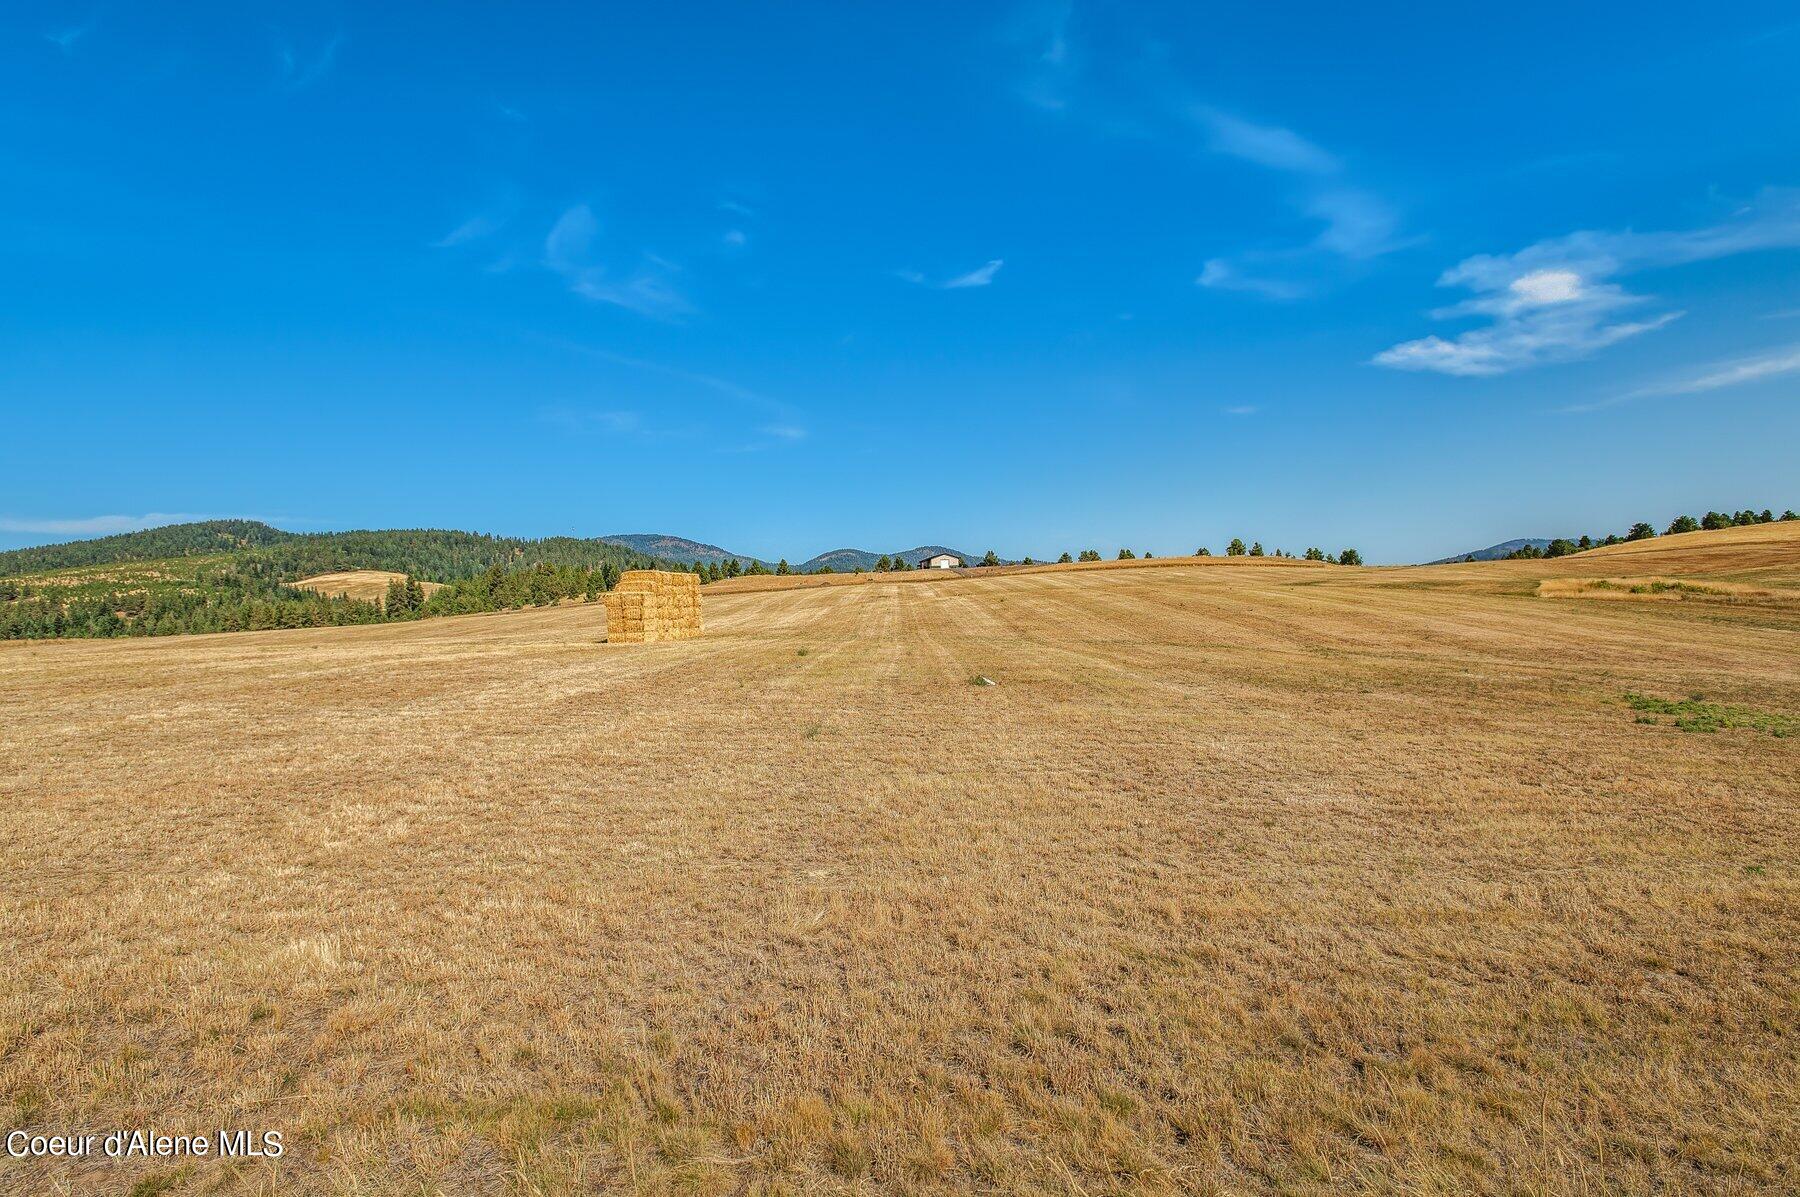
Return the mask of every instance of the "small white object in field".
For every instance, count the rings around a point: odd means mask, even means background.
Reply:
[[[998,684],[984,675],[978,675],[975,679],[975,684],[981,686],[994,686]]]

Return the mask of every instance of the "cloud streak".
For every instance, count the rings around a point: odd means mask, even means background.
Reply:
[[[943,290],[954,290],[985,287],[991,285],[995,277],[1004,265],[1004,259],[993,259],[972,270],[937,281],[931,279],[921,272],[914,270],[896,271],[898,277],[912,284]]]
[[[1247,275],[1224,259],[1214,258],[1205,262],[1202,272],[1195,280],[1197,285],[1216,290],[1247,292],[1276,300],[1294,300],[1304,297],[1308,292],[1301,285],[1287,280]]]
[[[1192,117],[1208,135],[1210,148],[1213,152],[1237,158],[1274,170],[1293,173],[1324,175],[1336,173],[1341,165],[1337,158],[1290,129],[1256,123],[1222,110],[1204,105],[1196,105]]]
[[[591,301],[610,304],[657,319],[673,322],[694,309],[672,280],[680,267],[652,254],[645,254],[636,270],[622,278],[609,274],[606,267],[595,260],[594,249],[600,228],[590,206],[581,203],[563,212],[545,237],[544,265],[564,278],[572,292]]]
[[[284,90],[291,92],[302,91],[319,82],[333,69],[342,38],[341,34],[332,36],[315,55],[306,58],[288,39],[278,34],[276,41],[278,68],[277,83]]]
[[[1800,247],[1800,192],[1771,189],[1718,224],[1691,230],[1646,233],[1585,231],[1542,241],[1510,255],[1476,255],[1443,272],[1437,284],[1473,291],[1471,298],[1430,313],[1435,319],[1484,318],[1486,325],[1449,337],[1432,335],[1400,343],[1375,355],[1373,363],[1391,368],[1466,376],[1491,376],[1538,365],[1580,359],[1607,347],[1667,325],[1683,313],[1673,310],[1625,320],[1623,312],[1652,304],[1652,297],[1634,294],[1610,280],[1618,276],[1762,250]]]
[[[1769,380],[1800,373],[1800,344],[1794,344],[1758,355],[1717,362],[1684,376],[1645,386],[1618,396],[1589,403],[1573,405],[1562,409],[1567,412],[1583,412],[1597,410],[1647,398],[1695,395]]]
[[[66,27],[44,33],[45,40],[57,46],[64,55],[72,54],[77,43],[87,36],[98,26],[99,18],[97,14],[82,25]]]
[[[1317,266],[1320,254],[1351,261],[1366,261],[1411,244],[1399,235],[1400,220],[1392,205],[1376,194],[1345,180],[1342,160],[1287,127],[1258,123],[1213,107],[1195,104],[1189,113],[1206,137],[1208,150],[1291,177],[1297,186],[1286,202],[1299,214],[1323,226],[1309,244],[1284,251],[1239,255],[1237,262],[1221,257],[1209,259],[1196,284],[1213,289],[1251,293],[1271,299],[1291,300],[1311,292],[1302,282],[1244,272],[1244,262],[1281,263],[1290,269]]]

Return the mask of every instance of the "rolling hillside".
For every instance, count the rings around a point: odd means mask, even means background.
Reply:
[[[871,551],[852,548],[842,548],[817,555],[798,566],[800,572],[812,572],[827,566],[837,572],[851,572],[858,569],[873,570],[883,554]],[[960,550],[937,545],[928,545],[884,554],[890,557],[901,557],[914,567],[927,557],[940,553],[950,553],[959,557],[968,565],[975,565],[983,554],[970,554]]]
[[[530,540],[445,530],[412,530],[291,533],[253,521],[209,521],[0,553],[0,640],[107,637],[330,626],[539,605],[575,596],[593,598],[625,569],[679,566],[608,541],[565,538]],[[420,580],[418,602],[389,611],[382,601],[391,575]]]
[[[292,584],[297,588],[328,596],[344,597],[375,604],[381,601],[395,581],[405,584],[408,575],[397,571],[377,570],[352,570],[323,574],[299,580]],[[427,597],[445,588],[445,583],[421,582],[422,591]]]
[[[1483,548],[1438,559],[1428,563],[1435,565],[1462,562],[1471,557],[1478,561],[1496,560],[1503,559],[1522,548],[1531,547],[1542,549],[1552,544],[1551,538],[1519,538],[1502,542]]]
[[[735,559],[747,566],[760,560],[748,554],[735,553],[715,545],[666,534],[615,534],[599,538],[606,542],[624,546],[649,556],[685,565],[714,563]],[[759,562],[772,569],[776,562]]]

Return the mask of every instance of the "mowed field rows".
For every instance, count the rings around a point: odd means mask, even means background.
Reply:
[[[1793,1192],[1799,1186],[1800,620],[1783,604],[1573,602],[1535,597],[1561,561],[1373,571],[1252,561],[933,578],[705,597],[705,636],[666,645],[605,645],[599,606],[312,631],[0,646],[0,1086],[9,1130],[282,1130],[290,1152],[278,1162],[0,1163],[0,1191],[227,1193],[922,1192]],[[1690,732],[1629,695],[1710,705],[1756,724]],[[1765,584],[1800,572],[1791,537],[1737,568]]]

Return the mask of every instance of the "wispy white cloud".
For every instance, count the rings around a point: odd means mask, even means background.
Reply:
[[[433,248],[448,248],[483,239],[498,231],[505,223],[505,218],[484,214],[472,216],[432,243]]]
[[[665,376],[706,388],[730,398],[761,406],[771,414],[787,411],[786,405],[722,377],[619,353],[606,349],[553,338],[539,338],[547,343],[567,351],[632,369]]]
[[[973,270],[949,280],[942,285],[946,289],[957,289],[987,286],[991,284],[995,276],[1004,264],[1002,259],[994,259]]]
[[[1467,376],[1495,375],[1530,366],[1576,359],[1668,324],[1683,313],[1673,310],[1628,320],[1620,318],[1622,311],[1652,303],[1651,297],[1631,293],[1609,280],[1616,276],[1760,250],[1800,247],[1800,191],[1768,190],[1718,224],[1692,230],[1649,233],[1586,231],[1543,241],[1511,255],[1479,255],[1466,259],[1440,276],[1439,286],[1466,288],[1473,297],[1431,313],[1437,319],[1484,317],[1489,323],[1449,338],[1432,335],[1396,345],[1374,356],[1376,365]]]
[[[641,413],[629,410],[592,410],[564,407],[554,407],[540,410],[539,419],[569,433],[584,435],[600,435],[623,436],[641,433],[645,428]]]
[[[1636,394],[1645,396],[1654,394],[1673,395],[1702,393],[1800,372],[1800,344],[1755,357],[1743,358],[1714,365],[1698,376],[1640,390]]]
[[[1221,410],[1226,414],[1236,416],[1247,416],[1257,413],[1260,409],[1258,405],[1245,404],[1226,406]]]
[[[1211,106],[1192,105],[1189,114],[1205,135],[1208,150],[1291,177],[1295,183],[1284,201],[1299,214],[1323,226],[1309,244],[1282,251],[1263,251],[1209,259],[1197,283],[1217,289],[1242,291],[1273,299],[1294,299],[1311,292],[1315,288],[1295,279],[1271,277],[1267,267],[1279,265],[1286,274],[1317,274],[1331,258],[1365,262],[1413,243],[1400,235],[1400,216],[1391,203],[1372,191],[1347,181],[1342,160],[1290,128],[1259,123]],[[1246,273],[1243,266],[1259,262],[1265,269]]]
[[[279,32],[275,35],[278,70],[276,83],[285,91],[296,92],[311,87],[325,77],[333,69],[342,39],[342,34],[332,36],[314,53],[307,55]]]
[[[1060,112],[1068,107],[1070,90],[1079,68],[1078,56],[1071,34],[1071,25],[1074,16],[1072,0],[1049,0],[1029,5],[1020,11],[1006,32],[1007,39],[1029,56],[1030,62],[1018,85],[1018,95],[1027,103],[1050,112]]]
[[[514,106],[503,103],[496,103],[495,107],[498,113],[508,120],[518,123],[525,123],[528,119],[523,111]]]
[[[805,439],[808,435],[804,413],[792,404],[770,397],[725,378],[615,352],[610,350],[554,338],[538,338],[546,343],[576,354],[646,373],[672,379],[717,393],[755,414],[754,439],[743,445],[723,450],[729,452],[752,452]],[[690,428],[681,433],[659,432],[654,435],[701,435],[702,429]],[[594,431],[591,412],[585,418],[591,422],[588,431]],[[653,435],[647,430],[640,430],[638,435]],[[621,431],[615,418],[613,431]]]
[[[48,41],[55,45],[65,54],[72,54],[76,45],[99,25],[99,16],[96,14],[81,25],[65,27],[45,32],[43,36]]]
[[[1800,373],[1800,344],[1787,346],[1758,355],[1717,362],[1610,398],[1569,406],[1562,410],[1570,412],[1592,411],[1642,399],[1700,394]]]
[[[912,284],[946,290],[985,287],[990,285],[1004,264],[1003,259],[993,259],[970,271],[935,281],[920,271],[908,269],[896,271],[896,276]]]
[[[0,517],[0,532],[13,533],[56,534],[75,536],[106,535],[214,518],[210,516],[188,513],[148,513],[141,515],[115,514],[66,518]]]
[[[1398,236],[1399,217],[1389,203],[1373,193],[1353,187],[1339,186],[1317,192],[1304,201],[1303,207],[1307,214],[1324,222],[1325,226],[1314,243],[1317,247],[1349,259],[1369,259],[1417,242]]]
[[[644,254],[638,267],[628,276],[614,277],[592,257],[599,226],[589,205],[579,204],[563,212],[545,238],[544,264],[564,278],[574,293],[589,300],[611,304],[658,319],[674,320],[694,309],[671,279],[680,267],[653,254]]]
[[[1207,261],[1196,281],[1197,285],[1217,290],[1246,292],[1278,300],[1291,300],[1303,297],[1308,292],[1302,285],[1288,280],[1247,275],[1226,260],[1215,258]]]
[[[723,244],[733,248],[741,248],[747,244],[748,237],[742,230],[734,228],[726,231],[722,237]]]
[[[1260,124],[1207,105],[1195,105],[1193,118],[1208,135],[1210,150],[1275,170],[1303,174],[1329,175],[1338,171],[1341,165],[1338,159],[1291,129],[1279,126]]]
[[[1198,130],[1201,150],[1282,175],[1281,204],[1318,228],[1304,243],[1214,256],[1197,281],[1201,285],[1277,299],[1291,299],[1318,291],[1344,261],[1363,262],[1415,243],[1401,234],[1402,218],[1392,203],[1355,181],[1343,158],[1291,127],[1254,119],[1199,97],[1169,70],[1167,56],[1152,46],[1127,63],[1110,62],[1092,53],[1083,34],[1084,21],[1068,0],[1028,0],[1004,31],[1015,58],[1018,95],[1028,103],[1064,118],[1077,119],[1107,136],[1156,139],[1192,147]]]

